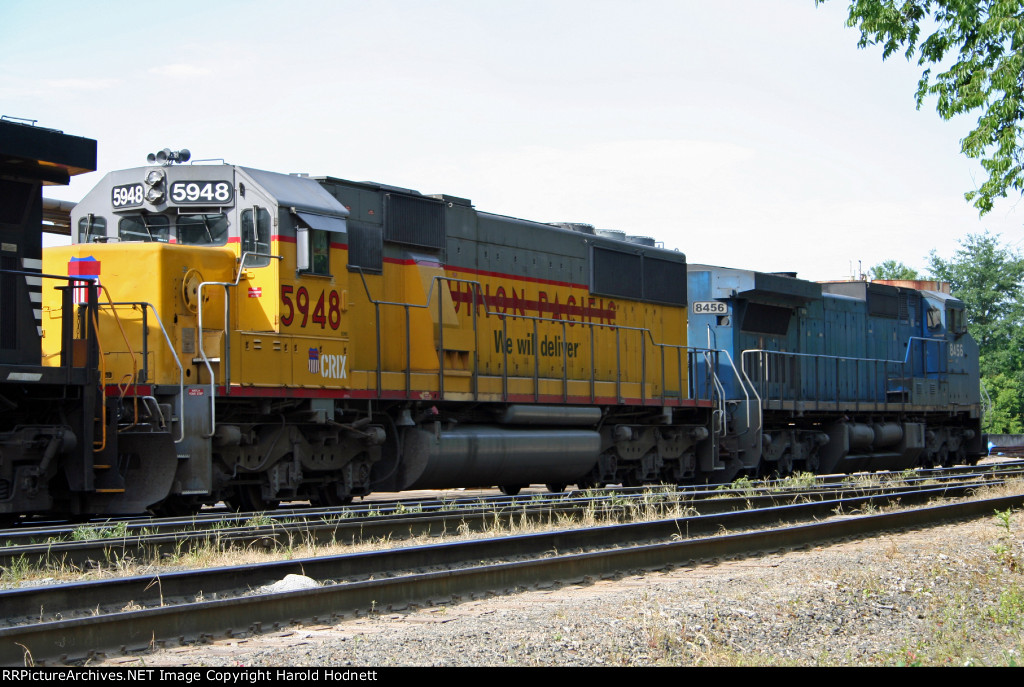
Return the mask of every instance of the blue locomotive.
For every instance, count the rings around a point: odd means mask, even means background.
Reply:
[[[782,274],[692,264],[688,266],[688,292],[690,301],[689,342],[725,352],[715,366],[723,400],[718,415],[722,433],[719,467],[713,481],[729,481],[739,474],[786,474],[798,469],[822,473],[973,463],[985,454],[981,423],[983,411],[979,379],[978,346],[967,331],[964,303],[950,295],[939,282],[875,282],[857,281],[817,283]]]

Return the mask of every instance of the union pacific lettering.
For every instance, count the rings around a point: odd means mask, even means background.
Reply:
[[[610,325],[615,323],[617,307],[614,301],[600,297],[582,296],[578,299],[570,293],[562,303],[556,290],[551,297],[545,290],[538,291],[536,299],[527,297],[525,288],[497,286],[492,295],[490,284],[484,284],[481,291],[471,284],[460,282],[448,282],[456,314],[465,305],[467,310],[473,307],[475,290],[475,300],[478,316],[507,315],[514,319],[521,315],[567,321],[571,327],[576,322]]]

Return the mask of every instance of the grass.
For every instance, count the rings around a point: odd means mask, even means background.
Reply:
[[[781,572],[783,582],[762,580],[756,571],[735,585],[706,585],[696,582],[654,595],[645,591],[635,597],[630,607],[611,622],[624,626],[618,640],[622,646],[610,656],[612,664],[667,666],[803,666],[1024,666],[1024,511],[998,511],[988,520],[956,525],[970,530],[957,536],[956,545],[945,549],[944,529],[880,537],[847,545],[851,549],[818,572],[805,565],[800,573]],[[740,570],[772,569],[781,564],[772,556],[709,575],[732,582]],[[1024,483],[1019,480],[978,496],[994,497],[1021,493]],[[770,627],[770,640],[750,627]],[[888,623],[890,635],[879,635],[880,623]],[[885,636],[895,636],[896,642],[882,641]]]
[[[961,535],[966,544],[943,554],[930,538],[917,542],[896,536],[879,538],[852,550],[809,579],[794,578],[789,586],[766,582],[764,591],[757,590],[758,573],[752,572],[743,584],[721,586],[693,584],[667,592],[637,594],[628,608],[613,622],[623,625],[620,649],[611,656],[612,663],[623,665],[685,666],[782,666],[805,665],[840,666],[1018,666],[1024,664],[1024,512],[998,513],[989,522],[968,524],[977,534]],[[876,637],[883,621],[897,639],[894,645]],[[746,631],[752,627],[766,627],[768,634]],[[722,571],[729,579],[738,573]],[[998,554],[992,545],[1003,544]]]
[[[970,528],[968,535],[958,534],[958,547],[945,549],[941,535],[917,540],[918,533],[887,535],[849,545],[845,555],[821,566],[801,568],[808,577],[793,576],[772,587],[764,578],[783,564],[788,554],[754,559],[729,567],[710,567],[687,588],[670,596],[647,591],[649,584],[626,601],[609,603],[608,629],[616,639],[591,654],[586,636],[562,618],[538,635],[547,643],[564,643],[589,659],[612,665],[705,666],[883,665],[888,666],[1021,666],[1024,644],[1024,512],[1009,510],[994,513],[989,519],[956,526]],[[581,518],[585,522],[601,523],[608,517],[624,518],[668,511],[685,512],[688,507],[679,495],[653,489],[632,502],[612,496],[606,513],[596,505]],[[538,526],[517,516],[509,526],[496,525],[487,533],[463,532],[463,538],[542,529],[567,524],[565,516],[552,516],[548,522]],[[293,555],[316,555],[394,547],[395,542],[384,540],[353,546],[334,545],[302,554],[303,542],[289,543]],[[881,617],[900,629],[892,641],[874,641]],[[235,550],[227,562],[220,551],[214,564],[241,564],[258,552]],[[730,580],[748,570],[748,578],[742,586],[724,588],[700,580]],[[1024,485],[1020,482],[988,491],[978,496],[998,496],[1022,492]],[[187,567],[203,567],[207,562],[187,554]],[[774,634],[752,633],[749,628],[772,625]],[[838,615],[843,622],[818,623],[820,619]],[[530,662],[526,653],[511,662]],[[422,538],[402,545],[423,543]]]
[[[396,541],[389,537],[370,541],[334,541],[326,545],[319,542],[312,532],[289,533],[287,537],[266,538],[254,544],[245,545],[222,539],[218,530],[225,526],[214,525],[204,541],[188,548],[182,542],[173,552],[160,555],[141,553],[124,556],[110,550],[105,559],[85,570],[62,561],[46,560],[41,563],[22,557],[0,568],[0,587],[12,587],[48,578],[59,580],[83,580],[114,576],[150,574],[163,571],[249,564],[270,560],[283,560],[438,543],[438,533]],[[496,509],[483,531],[476,532],[465,522],[452,531],[440,533],[445,540],[459,540],[633,521],[688,517],[697,513],[673,485],[650,487],[633,497],[611,492],[601,493],[602,501],[590,504],[583,514],[553,513],[541,523],[527,515],[525,501],[522,513],[506,519]],[[75,530],[72,538],[77,541],[124,538],[127,534],[126,522],[83,525]],[[245,522],[248,527],[273,527],[274,521],[265,513],[256,513]],[[422,506],[398,504],[397,513],[422,512]],[[345,512],[332,517],[338,522],[352,517]],[[383,515],[378,509],[369,509],[368,516]]]
[[[1024,606],[1022,533],[1024,529],[1021,512],[1003,511],[992,516],[980,556],[965,567],[982,571],[951,580],[942,563],[924,567],[891,538],[879,539],[879,556],[925,577],[901,591],[869,566],[829,572],[841,597],[850,603],[890,605],[894,594],[927,608],[928,632],[909,634],[904,644],[873,661],[881,664],[962,665],[969,660],[978,665],[1005,665],[1020,661]],[[237,566],[265,561],[368,551],[438,542],[438,535],[418,537],[399,542],[386,538],[371,541],[316,544],[313,536],[297,535],[267,550],[223,542],[214,532],[204,545],[191,550],[181,548],[171,555],[134,558],[112,556],[95,569],[85,571],[53,560],[42,567],[22,557],[0,570],[0,587],[30,584],[41,579],[80,580],[222,566]],[[684,621],[667,609],[637,611],[638,635],[647,643],[652,665],[789,665],[792,659],[771,654],[767,647],[755,651],[729,644],[727,628],[732,621],[750,622],[749,618],[705,618],[703,622]],[[555,513],[539,524],[521,513],[506,523],[495,517],[485,532],[473,532],[465,523],[443,534],[446,541],[526,533],[554,529],[694,515],[694,509],[675,488],[650,487],[633,499],[614,492],[603,493],[603,501],[591,503],[582,515]],[[88,536],[95,538],[123,537],[123,525],[89,525]],[[807,609],[804,599],[780,601],[780,612],[799,618]],[[952,629],[961,626],[970,627],[968,637],[987,638],[994,651],[978,651],[979,642],[969,643]],[[823,664],[843,664],[844,656],[824,652],[812,662]],[[254,516],[252,524],[263,524],[263,516]],[[955,650],[957,646],[972,647],[972,652]],[[793,482],[807,478],[794,474]],[[794,589],[805,584],[794,580]],[[951,581],[961,584],[950,589]],[[1018,480],[1016,490],[1024,488]]]
[[[73,530],[71,537],[73,541],[82,541],[102,539],[106,539],[123,538],[127,536],[127,521],[121,521],[111,524],[109,522],[102,524],[87,524],[81,525]]]

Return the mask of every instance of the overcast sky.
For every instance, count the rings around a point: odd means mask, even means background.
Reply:
[[[891,257],[922,269],[930,250],[949,258],[964,235],[990,229],[1021,248],[1024,207],[1019,196],[1002,202],[982,219],[962,195],[985,179],[978,165],[959,154],[959,140],[972,128],[977,116],[943,122],[930,102],[917,112],[913,96],[920,70],[899,56],[882,63],[880,49],[857,50],[857,30],[845,27],[846,7],[842,0],[815,9],[813,0],[506,0],[375,1],[181,0],[166,3],[0,0],[0,114],[37,120],[40,125],[99,140],[99,172],[75,178],[69,188],[48,188],[47,196],[78,201],[106,171],[145,164],[145,154],[166,147],[191,149],[194,158],[211,158],[281,172],[298,172],[377,182],[471,198],[477,209],[542,221],[574,221],[651,237],[686,253],[690,261],[770,271],[795,271],[809,279],[839,279]]]

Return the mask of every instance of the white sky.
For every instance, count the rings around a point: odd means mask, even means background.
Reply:
[[[143,165],[148,152],[188,147],[195,158],[217,158],[259,168],[373,181],[471,198],[478,209],[542,221],[578,221],[656,238],[686,253],[690,261],[770,271],[795,271],[807,279],[836,279],[891,258],[923,269],[930,249],[949,258],[963,236],[989,229],[1017,248],[1024,237],[1024,206],[1018,196],[1002,202],[981,220],[962,194],[985,179],[978,165],[959,154],[959,140],[973,127],[976,115],[944,123],[929,102],[918,112],[912,99],[921,69],[897,56],[883,64],[879,49],[857,50],[857,30],[845,27],[845,0],[815,8],[813,0],[418,0],[386,1],[177,0],[167,3],[0,0],[0,114],[39,120],[40,125],[99,140],[99,172],[75,178],[69,188],[47,188],[49,197],[78,200],[109,170]]]

